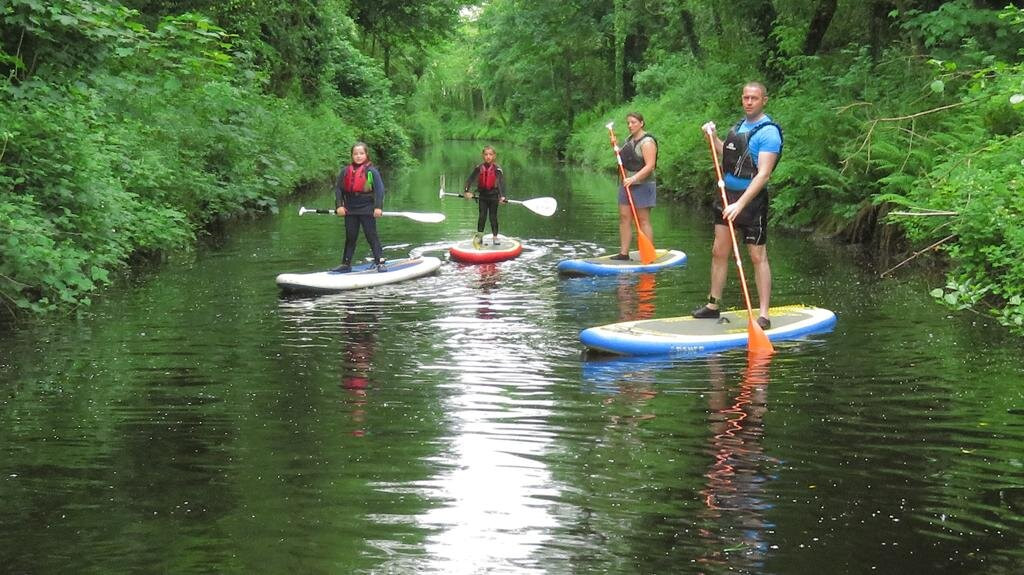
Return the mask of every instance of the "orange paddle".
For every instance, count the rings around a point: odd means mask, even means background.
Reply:
[[[626,175],[619,151],[620,151],[616,137],[613,131],[613,123],[609,122],[606,127],[609,131],[611,143],[615,153],[620,173],[636,227],[638,248],[640,257],[642,263],[647,264],[654,262],[657,257],[656,251],[653,243],[641,229],[637,212],[632,197],[629,186],[625,184]]]
[[[728,225],[737,267],[748,313],[748,352],[759,354],[774,354],[774,348],[761,326],[756,323],[746,282],[739,249],[735,236],[733,222],[726,218]],[[709,129],[706,133],[713,159],[717,180],[723,203],[723,208],[729,205],[722,173],[717,156],[717,151]]]

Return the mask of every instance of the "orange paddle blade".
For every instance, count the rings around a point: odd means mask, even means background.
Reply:
[[[637,240],[640,259],[643,264],[652,264],[657,258],[656,251],[653,242],[637,227]]]
[[[761,327],[754,319],[753,314],[749,314],[748,323],[748,352],[752,354],[765,355],[770,355],[774,353],[774,348],[767,335]]]

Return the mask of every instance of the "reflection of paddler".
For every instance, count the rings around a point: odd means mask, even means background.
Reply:
[[[488,293],[498,285],[498,281],[500,278],[500,273],[498,268],[493,262],[476,266],[479,272],[479,284],[481,289],[484,293]]]
[[[637,281],[634,287],[632,283],[634,276],[620,276],[617,288],[618,299],[620,310],[619,321],[631,321],[649,319],[654,316],[655,308],[654,303],[655,273],[636,274]]]
[[[495,263],[488,263],[476,266],[479,273],[479,281],[480,293],[478,296],[479,303],[476,314],[478,319],[489,320],[494,319],[498,316],[492,306],[493,303],[489,295],[493,289],[497,288],[500,277],[500,272]]]
[[[711,436],[710,445],[714,460],[706,474],[707,482],[703,494],[706,507],[705,517],[714,520],[701,534],[709,540],[702,562],[736,568],[737,556],[747,562],[739,570],[758,571],[763,565],[767,547],[765,539],[770,526],[763,514],[769,506],[764,500],[764,484],[768,473],[762,468],[766,459],[761,441],[763,436],[763,417],[767,410],[766,402],[770,356],[750,355],[742,383],[734,396],[726,387],[719,356],[709,357],[713,387],[709,399]],[[723,550],[738,551],[736,555],[724,555]]]
[[[359,395],[365,395],[365,389],[367,388],[369,380],[365,377],[352,375],[343,376],[343,388],[355,392]]]
[[[371,314],[349,314],[343,322],[345,338],[342,356],[341,387],[348,392],[348,397],[345,401],[351,408],[351,417],[357,428],[353,429],[352,435],[363,436],[367,401],[367,390],[370,384],[370,377],[372,370],[372,361],[376,345],[375,328],[377,324],[377,318]]]

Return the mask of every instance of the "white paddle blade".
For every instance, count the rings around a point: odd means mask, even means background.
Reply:
[[[557,210],[557,201],[552,197],[542,197],[525,201],[524,206],[538,214],[546,217],[554,214]]]
[[[298,211],[298,214],[301,216],[305,214],[308,210],[304,207],[300,207]]]
[[[510,203],[518,203],[537,214],[547,217],[553,215],[557,210],[557,201],[552,197],[541,197],[523,201],[509,200]]]
[[[402,217],[425,223],[439,223],[444,221],[446,216],[442,213],[418,212],[383,212],[382,216]]]
[[[610,121],[607,125],[606,123],[606,127],[608,130],[612,130],[614,122],[612,121]]]

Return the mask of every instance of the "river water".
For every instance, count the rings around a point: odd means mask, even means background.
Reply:
[[[515,204],[501,207],[502,233],[525,240],[522,257],[495,265],[444,264],[435,276],[379,288],[313,298],[281,298],[273,281],[276,273],[331,268],[341,260],[341,222],[332,216],[297,215],[297,207],[331,207],[328,189],[284,204],[279,215],[230,226],[214,245],[141,274],[103,296],[84,319],[51,318],[4,334],[0,358],[0,571],[11,573],[823,573],[1024,573],[1024,374],[1021,340],[975,315],[951,314],[930,302],[927,282],[912,278],[879,281],[843,249],[808,237],[773,233],[770,243],[777,305],[800,303],[833,309],[839,320],[833,332],[779,345],[771,360],[749,361],[743,349],[700,357],[610,361],[583,356],[577,334],[586,327],[627,319],[683,315],[701,303],[707,288],[711,234],[706,215],[665,202],[654,211],[655,244],[688,252],[688,266],[624,279],[560,279],[554,271],[559,260],[616,248],[615,176],[557,167],[513,149],[498,149],[513,198],[556,196],[560,211],[548,219]],[[443,225],[384,218],[379,227],[389,258],[417,252],[445,257],[445,246],[475,231],[476,204],[456,198],[437,199],[440,174],[453,192],[480,156],[476,143],[427,150],[416,170],[387,176],[389,210],[445,212]],[[740,303],[733,274],[727,298]]]

